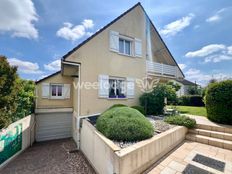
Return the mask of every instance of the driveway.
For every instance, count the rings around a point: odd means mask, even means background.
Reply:
[[[36,143],[31,147],[17,157],[12,161],[4,168],[0,172],[6,174],[95,174],[94,170],[80,151],[73,152],[72,154],[68,152],[75,149],[75,142],[71,139],[61,139],[63,140],[48,141],[46,142]]]

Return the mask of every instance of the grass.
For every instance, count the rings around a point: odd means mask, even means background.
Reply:
[[[175,108],[182,114],[188,114],[200,116],[205,116],[205,117],[207,116],[206,109],[205,107],[201,107],[187,106],[168,106],[168,108]]]

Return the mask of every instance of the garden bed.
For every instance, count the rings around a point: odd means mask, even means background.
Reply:
[[[167,130],[162,133],[157,134],[151,138],[133,144],[125,148],[121,148],[112,141],[107,138],[99,132],[96,129],[88,120],[83,120],[80,134],[81,142],[80,148],[85,155],[94,167],[98,173],[105,174],[111,173],[130,174],[138,174],[144,171],[154,163],[184,140],[187,132],[187,128],[180,126],[176,126]],[[158,124],[158,122],[154,124]]]
[[[166,117],[160,116],[149,116],[147,117],[146,117],[152,124],[154,127],[154,133],[153,138],[156,134],[157,135],[170,129],[175,127],[175,125],[171,125],[165,122],[164,123],[164,118]],[[115,144],[121,148],[125,148],[130,146],[139,142],[140,141],[130,142],[125,142],[113,141]]]

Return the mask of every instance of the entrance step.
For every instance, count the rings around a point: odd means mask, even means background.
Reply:
[[[188,140],[197,142],[210,145],[217,147],[223,148],[225,149],[232,150],[232,141],[226,140],[221,139],[207,136],[203,135],[196,134],[192,133],[188,133],[186,136],[187,141]]]
[[[206,136],[209,137],[217,138],[219,139],[232,141],[232,134],[230,133],[221,132],[209,130],[199,129],[189,129],[189,133],[200,135]]]
[[[201,129],[213,131],[219,132],[228,133],[232,134],[232,126],[227,125],[215,124],[216,123],[209,125],[211,124],[199,124],[199,122],[196,126],[197,129]]]

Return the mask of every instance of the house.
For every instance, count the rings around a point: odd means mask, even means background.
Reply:
[[[78,146],[79,144],[80,119],[88,116],[97,115],[114,104],[120,103],[125,104],[130,106],[139,104],[139,98],[147,87],[144,87],[144,82],[166,82],[172,79],[183,79],[184,75],[170,52],[140,3],[138,3],[74,48],[69,52],[63,56],[61,63],[61,71],[58,72],[36,82],[36,92],[37,96],[36,103],[36,140],[39,141],[69,137],[73,137]]]
[[[197,86],[198,89],[199,85],[197,85],[198,84],[192,82],[185,79],[176,79],[171,81],[173,81],[173,82],[179,85],[180,85],[181,88],[176,93],[178,97],[185,95],[189,95],[189,91],[188,91],[190,87],[194,87]]]

